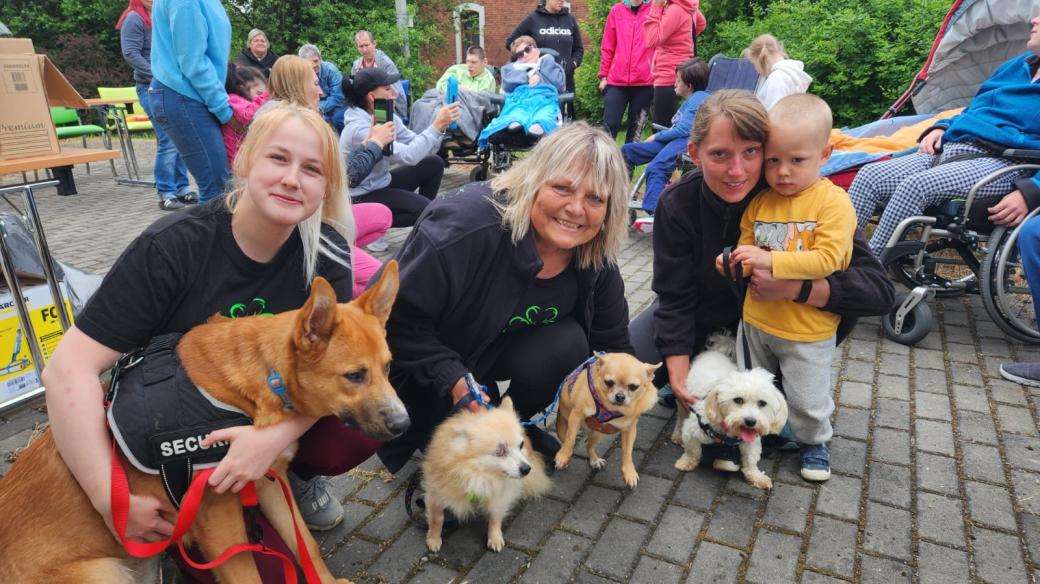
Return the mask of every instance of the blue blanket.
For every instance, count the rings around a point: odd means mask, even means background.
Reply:
[[[478,138],[479,149],[486,149],[490,135],[505,129],[513,122],[520,123],[526,133],[533,124],[539,124],[547,135],[557,127],[560,114],[557,90],[552,86],[542,84],[535,86],[521,86],[516,89],[507,97],[501,114],[489,123],[481,132]]]

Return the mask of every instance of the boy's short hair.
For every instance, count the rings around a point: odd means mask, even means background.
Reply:
[[[833,123],[832,111],[826,101],[816,95],[805,93],[800,93],[787,96],[778,101],[769,112],[769,116],[771,124],[779,123],[784,124],[795,124],[804,129],[807,137],[817,142],[821,147],[826,147],[829,141]]]
[[[682,81],[694,91],[699,91],[703,90],[707,87],[709,72],[709,67],[700,57],[693,57],[683,62],[676,66],[676,73]]]
[[[527,35],[523,35],[516,38],[510,45],[510,52],[515,53],[518,48],[522,45],[526,44],[536,48],[538,47],[537,43],[533,37]]]
[[[465,53],[468,55],[473,55],[477,56],[480,60],[486,60],[486,55],[485,51],[482,47],[478,46],[470,46]]]

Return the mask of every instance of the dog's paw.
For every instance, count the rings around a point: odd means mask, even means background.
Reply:
[[[671,442],[679,446],[683,446],[681,429],[679,425],[677,425],[670,437]]]
[[[637,471],[633,468],[623,468],[622,473],[625,484],[630,488],[634,489],[636,487],[639,480],[639,475]]]
[[[504,539],[501,533],[496,534],[489,534],[487,541],[487,546],[490,550],[495,552],[499,552],[503,549],[504,545]]]
[[[441,549],[442,545],[442,539],[439,535],[437,536],[432,536],[428,535],[426,539],[427,547],[431,552],[436,553]]]
[[[745,477],[749,484],[757,488],[767,490],[771,489],[773,485],[771,478],[763,472],[757,470],[745,472]]]
[[[562,450],[556,453],[555,460],[555,465],[556,469],[564,469],[568,466],[571,456],[567,453]]]
[[[681,471],[692,471],[699,465],[699,461],[692,458],[684,454],[674,463],[674,467]]]
[[[589,464],[591,468],[598,470],[603,469],[606,465],[606,460],[602,458],[597,456],[597,457],[589,459]]]
[[[344,578],[339,578],[334,580],[334,584],[355,584],[351,580]]]

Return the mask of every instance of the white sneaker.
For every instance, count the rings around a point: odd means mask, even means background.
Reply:
[[[541,125],[536,123],[531,125],[528,130],[528,134],[535,136],[541,136],[545,134],[545,130]]]
[[[380,238],[368,244],[365,248],[369,251],[375,253],[381,253],[386,251],[391,247],[385,236],[381,236]]]
[[[513,121],[508,126],[509,131],[510,130],[516,130],[521,128],[523,126],[518,122]]]

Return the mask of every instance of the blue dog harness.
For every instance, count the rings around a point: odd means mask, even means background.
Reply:
[[[235,426],[252,425],[252,420],[242,410],[218,400],[192,383],[181,364],[176,350],[181,334],[167,334],[152,339],[146,347],[124,355],[112,371],[112,381],[106,400],[109,427],[122,452],[135,468],[147,474],[161,475],[163,486],[170,501],[178,507],[196,469],[215,467],[229,450],[230,442],[219,442],[207,447],[202,446],[203,439],[212,431]]]

